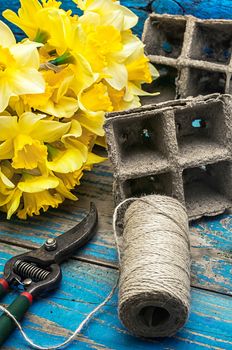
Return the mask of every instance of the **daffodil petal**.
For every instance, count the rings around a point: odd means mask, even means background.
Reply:
[[[73,119],[71,122],[71,127],[68,133],[63,135],[61,139],[62,142],[65,142],[66,139],[71,137],[75,137],[76,138],[81,136],[82,134],[82,129],[81,125],[78,120]]]
[[[135,26],[138,21],[138,17],[131,11],[125,7],[120,5],[119,1],[97,0],[92,1],[80,0],[74,0],[75,3],[77,3],[79,8],[83,10],[85,15],[91,13],[97,13],[100,18],[102,23],[107,24],[105,23],[112,25],[119,30],[127,30]]]
[[[126,68],[124,64],[119,64],[115,62],[111,62],[111,63],[104,71],[104,73],[108,74],[112,77],[108,78],[105,78],[105,79],[111,86],[117,90],[121,90],[127,85],[128,77],[128,73]]]
[[[140,39],[134,35],[129,31],[126,31],[121,34],[122,36],[123,48],[117,53],[115,53],[114,57],[118,59],[124,60],[133,54],[133,52],[138,51],[136,50],[142,49],[143,51],[144,46]]]
[[[155,67],[156,66],[154,66],[150,63],[149,62],[149,67],[151,74],[153,78],[153,80],[154,80],[158,79],[160,75],[159,72]]]
[[[78,104],[77,99],[65,96],[60,99],[58,103],[56,103],[52,100],[47,101],[45,105],[40,105],[38,109],[47,114],[54,116],[58,118],[71,118],[78,109]]]
[[[76,54],[75,57],[76,61],[75,70],[75,74],[76,76],[73,82],[72,81],[72,86],[75,92],[78,94],[85,89],[89,87],[98,79],[99,75],[100,74],[94,74],[90,65],[88,61],[80,54]]]
[[[59,185],[56,189],[58,193],[59,193],[64,197],[69,199],[72,200],[76,201],[78,198],[67,189],[61,179],[60,180]]]
[[[17,133],[17,117],[15,116],[0,116],[0,141],[4,141],[9,139]]]
[[[9,141],[9,139],[4,142],[0,144],[0,160],[9,159],[11,159],[13,157],[14,153],[12,141],[11,138]]]
[[[37,48],[41,47],[43,45],[38,43],[36,43],[28,40],[20,44],[17,44],[11,47],[10,51],[16,60],[18,64],[25,67],[29,66],[32,68],[38,69],[40,65],[40,61],[39,54]]]
[[[6,205],[10,200],[12,195],[11,193],[0,193],[0,207],[2,207]]]
[[[3,73],[2,75],[0,71],[0,112],[3,112],[7,107],[9,103],[10,97],[15,94],[12,91],[12,89],[8,80],[7,81],[7,77],[3,77]]]
[[[25,69],[17,70],[13,71],[12,75],[12,79],[13,93],[16,95],[29,94],[40,93],[44,93],[45,91],[45,82],[41,73],[36,70],[37,69],[31,68],[23,68]]]
[[[71,122],[65,123],[58,122],[54,121],[44,120],[40,120],[37,124],[35,129],[31,132],[31,136],[36,139],[41,141],[50,143],[61,139],[61,137],[65,134],[70,130]]]
[[[104,148],[107,148],[106,138],[104,136],[102,137],[98,136],[95,142],[95,144],[100,146]]]
[[[73,76],[71,75],[69,76],[67,76],[61,83],[58,89],[56,98],[57,100],[58,102],[60,98],[66,94],[73,79]]]
[[[77,149],[81,152],[82,156],[82,158],[83,164],[86,160],[88,155],[88,149],[87,145],[86,145],[78,139],[73,138],[69,138],[64,140],[66,142],[64,142],[67,148],[70,148]]]
[[[99,163],[101,163],[107,160],[107,158],[102,157],[95,154],[91,152],[90,153],[89,151],[87,160],[85,164],[86,165],[91,165]]]
[[[113,110],[113,107],[110,99],[108,93],[106,85],[100,82],[101,83],[96,83],[86,91],[83,91],[78,97],[80,110],[81,109],[84,111],[88,110],[91,111],[104,111],[109,112]]]
[[[7,176],[5,176],[5,174],[1,171],[1,167],[0,170],[0,178],[5,186],[8,188],[12,188],[11,189],[15,187],[14,183],[13,183],[9,180]]]
[[[47,148],[46,146],[42,144],[37,140],[33,140],[30,136],[21,134],[19,134],[14,140],[14,157],[11,159],[13,160],[12,165],[15,169],[33,169],[37,168],[39,162],[46,161],[47,157]]]
[[[21,27],[21,21],[20,19],[15,12],[9,9],[6,10],[2,13],[3,17],[7,19],[10,22],[14,24],[19,27]]]
[[[131,93],[132,95],[141,96],[153,96],[158,95],[161,93],[159,92],[149,93],[143,90],[138,86],[137,85],[130,82],[128,85],[127,93],[126,94],[124,98],[125,102],[126,101],[130,100],[130,98],[128,98],[128,92],[130,97]]]
[[[60,178],[67,189],[73,189],[75,186],[80,184],[80,180],[83,175],[83,168],[81,168],[81,169],[74,172],[72,172],[65,174],[60,173],[56,173],[56,176]]]
[[[99,15],[99,14],[93,12],[92,12],[85,13],[85,16],[80,16],[79,21],[82,25],[86,25],[88,26],[92,24],[92,25],[97,26],[101,24],[101,19]]]
[[[123,30],[125,31],[135,26],[138,22],[138,16],[135,15],[132,11],[127,8],[123,6],[120,6],[121,11],[123,12],[124,20]]]
[[[22,196],[22,192],[17,188],[16,190],[15,188],[14,195],[13,194],[12,198],[7,204],[7,219],[10,219],[12,216],[17,210],[19,206],[21,197]]]
[[[18,187],[22,192],[31,193],[36,193],[49,189],[53,189],[59,186],[59,180],[55,177],[51,177],[53,176],[47,177],[40,176],[36,177],[33,177],[26,180],[18,183]]]
[[[10,47],[12,45],[16,44],[16,41],[14,36],[11,30],[10,29],[4,22],[0,21],[0,46],[5,47]]]
[[[7,10],[3,12],[3,15],[6,19],[20,28],[27,34],[30,36],[35,35],[35,31],[34,26],[36,25],[38,16],[38,11],[42,9],[42,6],[38,0],[20,0],[21,6],[21,7],[18,11],[18,15],[11,10]]]
[[[37,124],[41,119],[46,118],[46,115],[42,114],[37,114],[30,112],[24,112],[19,118],[18,122],[19,128],[19,132],[24,133],[28,135],[31,135],[31,133],[33,130],[38,128],[38,126]]]
[[[17,216],[21,219],[26,219],[28,215],[31,216],[36,215],[40,215],[40,211],[41,209],[44,211],[48,210],[49,206],[54,207],[52,208],[57,208],[59,204],[63,201],[61,196],[58,193],[52,194],[47,190],[46,190],[36,193],[23,193],[24,207],[23,209],[18,211]]]
[[[48,168],[54,172],[65,173],[73,172],[80,169],[82,167],[83,163],[83,157],[81,151],[77,149],[68,149],[65,151],[60,153],[60,154],[56,159],[52,161],[47,163]]]
[[[87,111],[79,116],[78,119],[78,120],[81,124],[83,126],[88,130],[99,136],[104,136],[103,123],[104,125],[105,117],[105,113],[100,111],[101,112],[93,112]]]

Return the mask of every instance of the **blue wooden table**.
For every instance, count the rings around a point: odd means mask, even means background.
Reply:
[[[78,190],[80,201],[76,202],[66,202],[57,210],[52,210],[38,218],[34,218],[29,221],[23,222],[19,220],[8,222],[0,218],[0,273],[6,261],[12,256],[42,244],[47,237],[53,237],[62,233],[82,219],[88,209],[89,201],[93,199],[98,207],[100,216],[100,225],[98,233],[91,243],[83,249],[67,263],[63,267],[63,281],[60,289],[44,298],[39,299],[32,307],[23,323],[25,329],[35,342],[39,342],[43,345],[54,345],[64,340],[96,305],[100,303],[106,296],[115,282],[118,271],[117,257],[112,232],[112,222],[113,204],[111,191],[112,187],[112,172],[109,164],[106,163],[95,168],[93,172],[87,174]],[[117,314],[117,299],[116,295],[91,322],[85,330],[70,347],[70,349],[155,349],[160,350],[175,349],[179,350],[194,349],[232,349],[232,223],[232,216],[223,215],[219,217],[201,220],[195,223],[191,228],[192,264],[192,304],[190,317],[188,323],[175,337],[166,339],[145,341],[129,335],[120,323]],[[200,17],[232,18],[232,0],[187,0],[183,1],[169,0],[146,1],[126,0],[122,3],[129,5],[142,19],[136,28],[137,34],[141,34],[141,29],[148,12],[155,10],[160,13],[165,12],[183,14],[193,14]],[[23,341],[17,330],[14,335],[5,345],[2,349],[27,349],[27,345]],[[14,8],[18,7],[18,0],[0,1],[0,12],[8,7]],[[12,293],[5,300],[6,305],[16,296]],[[70,1],[63,1],[66,8],[74,6]]]

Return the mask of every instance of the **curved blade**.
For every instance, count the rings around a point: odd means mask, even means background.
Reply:
[[[57,243],[57,248],[54,253],[55,255],[54,259],[56,263],[60,263],[68,258],[78,249],[84,245],[93,237],[96,232],[98,221],[98,213],[95,205],[92,201],[90,204],[90,210],[88,215],[79,223],[71,229],[65,233],[61,235],[56,239]]]
[[[13,258],[9,260],[5,266],[5,276],[11,276],[15,262],[18,260],[36,264],[41,267],[46,267],[56,263],[59,264],[63,261],[68,259],[77,250],[89,241],[93,237],[96,232],[98,220],[98,213],[95,204],[91,202],[90,206],[90,210],[87,216],[79,223],[71,229],[63,234],[57,237],[55,240],[56,245],[54,249],[47,249],[45,244],[39,248],[29,252],[20,255]]]

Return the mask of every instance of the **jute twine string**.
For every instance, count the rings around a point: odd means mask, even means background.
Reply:
[[[169,336],[182,326],[186,320],[189,310],[189,255],[188,222],[184,207],[176,201],[168,197],[154,196],[149,196],[138,199],[134,198],[127,199],[116,207],[113,218],[113,228],[121,273],[119,299],[119,316],[121,320],[129,330],[137,335],[148,336],[156,336],[158,329],[164,335],[162,323],[169,327],[175,318],[177,325],[176,329],[170,328]],[[6,313],[15,323],[25,341],[33,348],[41,350],[50,350],[64,348],[76,338],[95,314],[103,308],[113,296],[117,288],[119,278],[106,298],[92,311],[86,317],[67,340],[54,346],[42,346],[36,343],[29,337],[15,317],[4,307],[0,305],[0,310]],[[135,201],[126,212],[123,238],[125,246],[121,248],[120,230],[117,226],[118,216],[123,205]],[[154,256],[148,247],[152,247],[156,251],[157,263],[151,262]],[[156,244],[153,235],[157,231],[159,239]],[[150,213],[142,210],[146,206]],[[143,243],[148,241],[152,238],[152,243]],[[167,260],[161,258],[163,253]],[[154,221],[154,213],[158,214]],[[154,326],[158,319],[158,327]],[[182,255],[178,250],[182,248]],[[166,283],[162,283],[161,276]],[[164,233],[169,239],[164,238]],[[139,216],[137,210],[143,216]],[[141,327],[142,332],[137,327]]]
[[[125,327],[137,336],[154,337],[170,336],[176,333],[185,323],[189,315],[190,295],[190,259],[188,218],[184,207],[175,199],[163,196],[152,195],[140,199],[133,202],[126,211],[124,219],[123,246],[119,287],[119,316]]]

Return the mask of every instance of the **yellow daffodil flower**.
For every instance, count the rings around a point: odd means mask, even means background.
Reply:
[[[95,134],[99,136],[104,136],[103,126],[105,119],[105,112],[113,111],[113,106],[108,93],[107,87],[101,82],[93,84],[89,89],[82,92],[79,97],[79,104],[80,110],[76,113],[75,117],[79,122],[82,126],[82,127]]]
[[[81,109],[85,111],[87,110],[96,112],[99,111],[111,112],[113,109],[111,101],[109,97],[107,87],[101,82],[93,84],[89,89],[88,89],[82,92],[82,93],[79,98],[79,105]]]
[[[56,172],[55,174],[58,178],[62,180],[62,182],[67,189],[70,190],[76,188],[74,187],[80,184],[80,181],[83,175],[83,171],[88,170],[88,171],[92,169],[93,164],[95,164],[103,162],[105,159],[89,151],[85,165],[80,169],[76,171],[65,174]]]
[[[61,2],[48,0],[44,0],[41,2],[38,0],[20,0],[21,6],[17,14],[11,10],[7,10],[3,12],[3,16],[8,20],[23,30],[31,40],[45,44],[52,49],[53,48],[57,51],[58,55],[64,54],[68,49],[72,47],[76,40],[76,36],[75,32],[78,19],[76,15],[72,16],[72,11],[65,11],[60,8]]]
[[[151,81],[151,74],[147,58],[144,53],[144,47],[142,43],[138,38],[134,36],[130,30],[123,32],[121,32],[113,26],[99,25],[86,26],[84,25],[80,34],[79,43],[80,41],[79,49],[81,53],[90,64],[93,71],[100,73],[100,78],[105,80],[109,84],[116,90],[121,90],[127,86],[128,80],[134,80],[132,73],[136,74],[136,72],[141,75],[136,78],[142,83]]]
[[[66,51],[72,50],[72,48],[78,44],[78,21],[77,17],[71,17],[69,12],[65,12],[65,11],[60,9],[55,11],[53,9],[49,16],[49,37],[47,42],[51,47],[55,48],[59,56],[63,55]]]
[[[139,98],[135,98],[137,97],[133,95],[131,95],[129,99],[127,98],[126,100],[127,90],[128,89],[124,88],[121,90],[117,90],[113,88],[108,84],[107,85],[108,92],[113,108],[113,110],[116,111],[127,110],[127,109],[139,107],[141,104]]]
[[[36,193],[23,193],[22,197],[23,199],[24,207],[18,211],[17,216],[21,219],[25,219],[28,217],[26,216],[40,215],[41,213],[41,208],[44,212],[47,211],[49,207],[56,208],[63,202],[62,196],[57,193],[53,194],[47,190]],[[8,214],[8,218],[10,218],[10,214]]]
[[[101,26],[91,26],[91,28],[83,27],[80,33],[79,46],[75,49],[80,50],[81,54],[90,65],[92,70],[95,74],[98,73],[100,79],[105,78],[106,81],[118,90],[122,89],[127,84],[128,74],[123,61],[130,55],[130,50],[124,50],[124,43],[120,31],[112,26],[99,25]]]
[[[159,76],[159,74],[157,70],[150,64],[148,58],[145,56],[143,47],[138,46],[127,59],[125,62],[126,67],[128,74],[128,80],[140,83],[150,83]]]
[[[7,107],[11,96],[16,96],[29,93],[31,94],[44,92],[45,88],[45,82],[40,72],[38,72],[39,64],[39,57],[37,49],[40,45],[27,40],[22,43],[17,44],[13,34],[9,28],[4,23],[0,21],[0,113]]]
[[[59,173],[57,172],[55,173],[57,177],[61,179],[63,184],[64,184],[65,188],[69,190],[74,188],[76,186],[80,184],[80,181],[83,175],[83,168],[80,169],[76,171],[64,174],[65,173]]]
[[[114,54],[122,50],[121,33],[116,29],[112,26],[97,26],[90,32],[89,32],[87,36],[86,49],[83,54],[88,60],[90,62],[91,66],[95,72],[99,72],[110,64],[114,57]]]
[[[22,209],[18,211],[18,217],[22,219],[26,219],[27,215],[39,215],[41,210],[46,211],[50,206],[54,208],[58,206],[62,202],[62,198],[60,194],[54,191],[59,185],[59,180],[54,176],[47,176],[49,177],[41,176],[32,176],[25,173],[21,182],[19,182],[17,187],[21,194],[23,201],[24,205]],[[8,211],[8,215],[12,215],[16,211],[10,210],[12,211]]]
[[[79,121],[82,126],[92,133],[98,136],[103,136],[104,134],[103,126],[105,119],[105,113],[102,111],[93,112],[91,111],[86,111],[84,112],[80,111],[76,116],[77,120]]]
[[[12,166],[16,169],[33,169],[37,167],[39,163],[47,160],[47,148],[44,144],[44,142],[53,142],[60,139],[70,128],[71,123],[62,123],[50,120],[42,120],[46,117],[43,115],[38,115],[28,112],[19,117],[15,116],[0,116],[0,143],[0,159],[12,159]]]
[[[54,0],[42,0],[41,2],[38,0],[20,0],[21,6],[17,14],[11,10],[8,9],[3,12],[3,16],[12,23],[16,25],[26,33],[30,40],[37,41],[37,42],[46,43],[51,36],[50,32],[53,31],[54,33],[54,23],[53,19],[56,14],[61,15],[61,16],[66,15],[70,17],[71,11],[66,12],[60,8],[61,2]]]
[[[3,166],[0,169],[0,205],[4,205],[7,203],[8,197],[11,192],[15,187],[14,183],[8,178],[6,171],[7,168]]]
[[[1,210],[7,213],[7,219],[10,219],[14,213],[18,210],[20,204],[22,193],[17,187],[10,191],[10,192],[3,203],[0,201]]]
[[[53,148],[54,147],[49,146],[48,150],[49,152],[49,157],[51,160],[47,162],[47,166],[51,171],[63,173],[68,173],[73,172],[80,169],[85,161],[86,161],[86,159],[81,151],[81,150],[73,148],[61,150]]]
[[[57,73],[53,71],[44,71],[43,74],[46,84],[46,89],[43,94],[29,95],[25,95],[22,97],[26,105],[33,106],[33,108],[38,110],[49,115],[54,116],[58,118],[69,118],[73,116],[78,109],[78,103],[77,99],[73,93],[70,89],[70,85],[74,79],[73,73],[69,70],[65,69]]]

